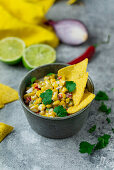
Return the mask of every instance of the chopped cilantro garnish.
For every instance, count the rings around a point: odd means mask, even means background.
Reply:
[[[34,77],[31,79],[31,83],[34,83],[36,79],[36,77]]]
[[[114,133],[114,128],[112,128],[112,132]]]
[[[99,106],[99,110],[106,113],[107,115],[110,114],[111,110],[111,108],[107,108],[106,104],[103,103],[105,102],[102,102],[100,108]]]
[[[55,73],[51,73],[47,74],[47,76],[50,76],[54,74]]]
[[[96,129],[96,125],[93,125],[89,130],[88,132],[91,133],[95,131]]]
[[[65,108],[62,106],[58,106],[54,108],[54,112],[56,113],[58,117],[62,117],[67,116],[67,112]]]
[[[95,100],[109,100],[109,98],[105,92],[103,91],[99,91],[96,95]]]
[[[66,81],[66,88],[67,88],[69,92],[73,92],[76,88],[76,83],[72,81]]]
[[[47,90],[40,95],[41,99],[42,97],[42,102],[46,105],[47,104],[51,104],[52,102],[52,91],[53,90],[49,89]]]
[[[79,152],[82,153],[86,153],[91,154],[92,153],[95,146],[95,144],[93,144],[93,145],[85,141],[81,142],[80,145]]]
[[[114,91],[114,88],[110,89],[113,91]]]
[[[108,145],[109,141],[109,140],[111,136],[107,134],[103,134],[105,135],[99,137],[98,139],[98,143],[96,144],[95,149],[96,150],[104,148]]]
[[[109,124],[111,121],[107,116],[106,120]]]

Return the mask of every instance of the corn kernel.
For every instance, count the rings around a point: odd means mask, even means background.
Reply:
[[[55,82],[57,80],[53,79],[50,79],[51,84]]]
[[[49,108],[48,109],[52,107],[51,103],[49,106],[49,104],[45,106],[47,107],[45,108]]]
[[[61,101],[60,104],[61,105],[64,107],[66,106],[66,103],[63,101]]]
[[[63,87],[61,91],[62,93],[66,93],[68,91],[66,87]]]
[[[42,98],[40,97],[38,98],[37,98],[35,102],[34,103],[34,104],[38,104],[42,102]]]
[[[36,94],[39,98],[41,96],[39,95],[43,92],[40,90],[36,92]]]
[[[62,98],[65,99],[66,97],[65,93],[62,93]]]
[[[38,105],[32,105],[34,106],[30,107],[30,110],[34,112],[38,112]]]
[[[50,75],[50,79],[55,79],[55,74],[51,74],[53,75]]]
[[[44,79],[45,80],[49,80],[49,76],[45,76]]]
[[[45,105],[44,104],[40,104],[38,107],[39,110],[41,111],[45,110]]]
[[[66,98],[66,103],[69,103],[70,101],[70,99],[68,98]]]
[[[36,92],[32,92],[24,95],[24,99],[26,99],[26,98],[34,95],[35,93]]]
[[[44,115],[43,116],[45,115],[45,111],[40,111],[40,115]]]
[[[54,101],[58,99],[58,92],[54,92],[53,97],[52,95],[52,100],[54,100]]]
[[[73,106],[73,102],[71,100],[70,103],[68,105],[69,107]]]
[[[33,96],[31,96],[31,100],[33,100],[37,99],[37,96],[35,95]]]
[[[52,103],[54,104],[52,105],[56,106],[60,104],[60,101],[58,100]]]
[[[45,86],[41,88],[42,93],[43,92],[46,91],[46,87]]]

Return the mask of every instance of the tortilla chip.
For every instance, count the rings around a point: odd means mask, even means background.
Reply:
[[[67,111],[69,114],[72,114],[79,111],[80,110],[84,108],[90,103],[91,103],[91,101],[95,98],[95,94],[91,93],[87,91],[84,93],[84,95],[79,105],[70,107]]]
[[[1,84],[0,85],[0,105],[1,107],[0,108],[5,104],[19,99],[18,92],[17,91],[13,89],[8,86]]]
[[[65,76],[65,80],[69,81],[73,81],[78,78],[82,77],[84,73],[86,73],[87,66],[88,62],[88,59],[86,59],[81,62],[77,64],[69,66],[63,68],[58,71],[58,76]]]
[[[85,89],[88,78],[88,73],[84,73],[83,77],[80,78],[73,81],[76,83],[76,89],[73,93],[73,99],[74,105],[78,105],[80,102],[84,94]]]
[[[11,132],[14,128],[13,127],[8,125],[1,122],[0,123],[0,143],[10,132],[11,134]]]

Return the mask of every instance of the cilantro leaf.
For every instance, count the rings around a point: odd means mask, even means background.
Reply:
[[[31,83],[35,83],[34,82],[36,79],[36,77],[34,77],[31,79]]]
[[[52,90],[50,89],[46,90],[45,92],[41,93],[40,97],[42,98],[42,101],[45,105],[53,103],[52,102]]]
[[[72,81],[66,81],[66,88],[67,88],[69,92],[73,92],[76,88],[76,83]]]
[[[85,141],[84,141],[80,143],[79,150],[80,153],[86,153],[91,154],[92,153],[95,146],[95,144],[91,145],[91,144]]]
[[[112,132],[114,133],[114,128],[112,128]]]
[[[111,136],[107,134],[103,134],[105,135],[99,137],[98,140],[98,142],[95,147],[95,150],[98,150],[104,148],[108,145],[109,141],[109,140]]]
[[[111,121],[107,116],[106,120],[109,124]]]
[[[55,73],[51,73],[47,74],[47,76],[50,76],[54,74]]]
[[[95,131],[96,129],[96,125],[93,125],[89,130],[88,132],[91,133]]]
[[[109,100],[109,98],[105,92],[103,91],[99,91],[96,95],[95,100]]]
[[[100,108],[99,106],[99,110],[106,113],[107,115],[110,114],[111,110],[111,108],[107,108],[106,104],[103,103],[105,102],[102,102]]]
[[[110,89],[113,91],[114,91],[114,88]]]
[[[54,112],[56,113],[58,117],[62,117],[67,116],[67,112],[65,108],[62,106],[58,106],[54,108]]]

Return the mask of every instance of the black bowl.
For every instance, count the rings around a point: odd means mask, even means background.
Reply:
[[[33,77],[37,77],[38,79],[43,77],[49,73],[51,72],[57,74],[58,70],[66,66],[68,66],[67,64],[57,63],[52,63],[54,64],[49,64],[38,67],[28,72],[26,76],[23,79],[20,85],[19,91],[20,99],[22,106],[27,118],[31,128],[39,134],[46,137],[51,138],[57,138],[55,139],[65,138],[69,137],[77,133],[82,127],[88,116],[89,110],[91,103],[83,109],[69,116],[63,117],[57,117],[53,118],[49,117],[46,117],[36,114],[29,109],[25,104],[23,100],[25,89],[30,82],[31,78]],[[87,86],[86,88],[91,92],[94,93],[94,86],[90,77],[88,77]]]

